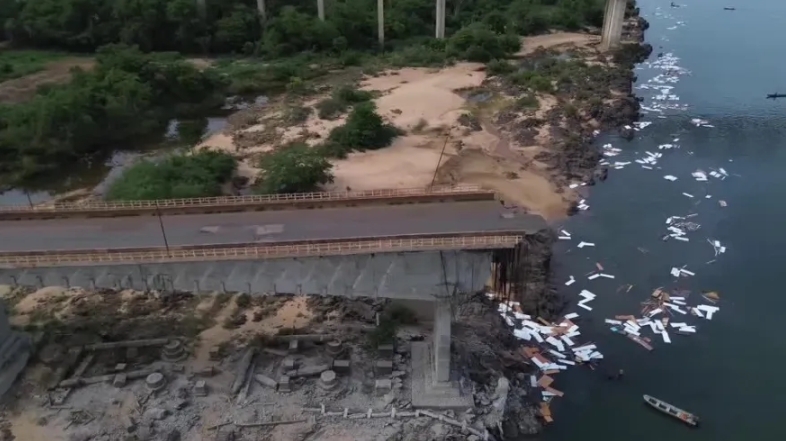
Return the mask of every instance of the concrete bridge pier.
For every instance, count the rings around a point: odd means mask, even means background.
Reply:
[[[321,21],[325,21],[325,17],[324,0],[317,0],[318,17]]]
[[[256,0],[258,12],[260,19],[260,20],[263,24],[266,20],[266,7],[265,0]],[[201,0],[199,1],[203,1],[205,0]]]
[[[606,4],[602,32],[601,49],[605,51],[617,47],[620,43],[626,7],[626,0],[606,0]]]
[[[416,408],[453,409],[468,409],[473,407],[473,400],[470,393],[462,393],[458,384],[451,375],[451,339],[452,305],[449,299],[438,299],[433,303],[434,311],[433,336],[431,341],[417,342],[412,342],[412,395],[411,404]]]
[[[444,39],[445,35],[445,22],[446,4],[446,0],[436,0],[436,26],[435,37],[438,39]]]
[[[384,41],[385,37],[384,32],[384,0],[377,0],[378,24],[378,40],[381,47],[385,46],[384,45]]]

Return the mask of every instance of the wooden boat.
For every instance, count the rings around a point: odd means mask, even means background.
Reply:
[[[772,94],[767,94],[767,99],[773,99],[782,98],[786,98],[786,94],[780,93],[776,93]]]
[[[658,410],[683,422],[691,426],[696,427],[699,425],[699,418],[695,415],[674,406],[663,401],[647,395],[643,395],[644,401],[651,406]]]

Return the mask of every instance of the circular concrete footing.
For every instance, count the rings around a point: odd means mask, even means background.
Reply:
[[[166,381],[162,373],[155,372],[148,375],[145,380],[147,388],[153,391],[161,390],[165,385]]]
[[[186,355],[184,346],[182,342],[178,339],[174,339],[169,341],[163,346],[162,351],[162,357],[164,361],[171,362],[175,362],[180,361],[185,358]]]
[[[327,350],[328,354],[335,356],[340,354],[341,353],[343,348],[341,340],[332,340],[327,343]]]
[[[319,385],[322,389],[329,390],[335,388],[338,382],[337,377],[335,372],[331,370],[327,370],[322,372],[320,376]]]

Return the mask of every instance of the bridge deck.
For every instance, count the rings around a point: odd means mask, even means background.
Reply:
[[[480,201],[402,206],[374,206],[306,211],[296,210],[269,212],[249,212],[196,215],[161,216],[169,245],[173,247],[232,243],[300,241],[414,234],[445,234],[471,232],[519,231],[523,233],[534,233],[546,227],[546,223],[540,216],[521,214],[502,216],[510,212],[495,201]],[[159,220],[155,217],[134,217],[128,218],[28,220],[0,222],[0,253],[40,250],[74,250],[164,246]]]

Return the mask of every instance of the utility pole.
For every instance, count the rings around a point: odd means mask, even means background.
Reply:
[[[29,191],[25,190],[25,194],[27,198],[30,208],[33,208],[34,206],[30,196]]]
[[[156,205],[156,215],[157,215],[160,226],[161,231],[167,254],[167,255],[171,257],[170,255],[170,251],[166,234],[160,211],[158,207]]]

